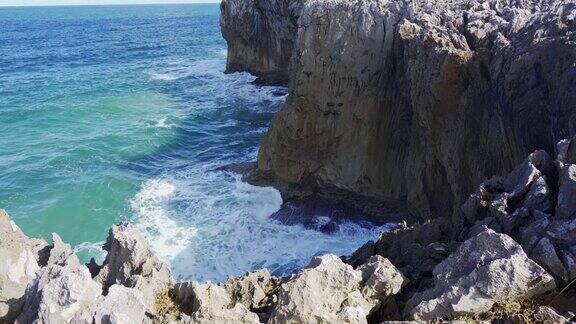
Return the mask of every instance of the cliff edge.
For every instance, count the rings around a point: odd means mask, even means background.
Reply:
[[[276,115],[262,144],[258,159],[259,170],[285,181],[319,187],[333,187],[385,200],[402,201],[411,210],[422,216],[454,214],[476,185],[489,176],[504,174],[534,150],[542,149],[554,155],[556,140],[572,136],[575,128],[576,91],[576,2],[572,0],[478,1],[295,0],[266,2],[280,10],[262,11],[260,1],[225,0],[222,4],[222,28],[229,45],[229,69],[263,73],[280,69],[289,75],[289,94],[286,104]],[[264,62],[284,61],[289,55],[291,64],[276,65],[268,71],[266,64],[255,64],[253,58],[258,56]],[[272,26],[288,26],[280,36],[276,28],[247,28],[245,22],[259,26],[261,20]],[[251,38],[233,36],[247,31],[260,36]],[[243,52],[258,53],[246,56],[237,54]],[[293,8],[287,16],[286,8]]]
[[[104,249],[108,252],[103,264],[81,264],[72,249],[54,233],[51,246],[39,239],[29,239],[4,211],[0,210],[0,323],[347,323],[393,323],[399,319],[411,323],[437,323],[460,319],[470,322],[513,323],[565,323],[576,320],[576,204],[576,139],[560,141],[556,160],[543,151],[534,152],[508,175],[489,179],[480,185],[462,207],[463,218],[442,217],[409,227],[402,223],[391,231],[382,234],[378,241],[367,243],[346,260],[331,254],[314,257],[307,266],[284,278],[275,277],[264,268],[218,283],[174,282],[169,267],[155,257],[140,234],[126,222],[111,227]]]

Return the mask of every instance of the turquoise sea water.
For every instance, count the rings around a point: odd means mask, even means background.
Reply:
[[[246,74],[224,75],[226,45],[220,34],[218,5],[155,5],[151,6],[112,6],[0,8],[0,208],[6,209],[27,234],[47,238],[54,232],[73,245],[85,261],[92,256],[102,259],[101,245],[111,224],[125,219],[140,228],[157,254],[172,265],[178,279],[219,280],[263,265],[280,274],[289,272],[319,252],[349,253],[365,241],[375,237],[380,229],[365,229],[354,224],[342,224],[337,232],[329,235],[295,225],[286,226],[268,218],[282,203],[279,193],[271,188],[258,188],[242,182],[237,175],[211,170],[230,163],[255,160],[259,143],[273,114],[285,99],[286,89],[274,87],[259,87],[252,84],[253,77]]]

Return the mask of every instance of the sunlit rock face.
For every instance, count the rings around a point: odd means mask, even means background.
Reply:
[[[297,29],[296,24],[301,5],[299,0],[223,0],[221,4],[221,25],[222,33],[228,44],[227,72],[233,72],[246,71],[258,76],[265,84],[288,84],[288,69],[293,48]]]
[[[264,21],[273,26],[284,24],[298,16],[292,54],[289,69],[290,89],[287,103],[274,119],[260,150],[259,169],[288,182],[335,187],[378,198],[404,201],[410,209],[421,215],[451,215],[477,184],[487,177],[506,173],[532,151],[541,148],[553,154],[555,141],[573,134],[576,105],[575,1],[436,1],[310,0],[298,5],[285,3],[281,8],[293,8],[289,15],[282,15],[283,10],[261,11],[257,1],[227,1],[223,6],[222,24],[227,36],[232,32],[224,26],[248,22],[257,27]],[[275,71],[260,63],[257,70],[251,59],[258,56],[277,63],[277,44],[293,44],[285,40],[293,31],[279,35],[275,28],[240,28],[258,35],[258,40],[228,36],[230,70]],[[249,56],[238,55],[240,46]],[[279,1],[270,1],[268,5],[278,5]]]

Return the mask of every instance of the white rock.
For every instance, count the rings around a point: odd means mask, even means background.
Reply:
[[[137,230],[131,227],[126,223],[122,223],[111,227],[108,238],[104,248],[108,252],[102,268],[95,279],[103,284],[105,289],[115,284],[119,284],[124,286],[138,289],[142,293],[148,312],[155,313],[155,306],[156,296],[165,293],[173,284],[173,279],[169,267],[165,264],[157,259],[150,250],[146,242]]]
[[[241,276],[231,278],[223,285],[234,303],[238,302],[249,308],[257,308],[262,300],[267,296],[264,289],[266,285],[271,279],[270,273],[265,269],[260,269]]]
[[[362,291],[364,296],[371,299],[382,300],[387,296],[397,294],[407,281],[403,274],[387,259],[379,255],[374,255],[364,264],[357,269],[361,271],[364,284]]]
[[[38,251],[47,244],[43,240],[33,239],[29,239],[9,217],[5,211],[0,209],[0,317],[9,322],[17,316],[21,309],[24,302],[22,297],[28,284],[34,279],[36,271],[39,269],[38,260]]]
[[[330,254],[313,258],[308,266],[302,270],[288,281],[280,286],[278,294],[278,301],[271,315],[269,323],[337,323],[341,322],[356,323],[366,323],[366,318],[374,304],[365,299],[360,292],[362,277],[361,272],[355,270],[349,265],[343,263],[341,259],[334,255]]]
[[[37,271],[37,277],[28,287],[26,291],[24,310],[17,319],[16,323],[69,323],[75,318],[83,318],[82,314],[101,294],[102,290],[100,284],[92,280],[90,273],[86,266],[80,264],[76,255],[72,253],[70,246],[63,243],[57,235],[53,233],[54,246],[49,252],[49,264]]]
[[[520,246],[508,236],[503,234],[498,234],[487,228],[484,231],[462,243],[458,249],[434,269],[435,283],[433,287],[412,297],[406,307],[410,316],[417,320],[429,320],[449,317],[460,314],[476,314],[489,310],[495,302],[512,298],[519,299],[528,298],[545,292],[555,288],[554,279],[540,266],[528,258]]]
[[[258,316],[254,313],[250,312],[247,307],[239,303],[233,302],[230,296],[224,287],[213,283],[201,283],[192,282],[188,283],[177,284],[175,288],[175,294],[183,305],[192,311],[192,321],[196,323],[259,323]]]

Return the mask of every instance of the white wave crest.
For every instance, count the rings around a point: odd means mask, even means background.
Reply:
[[[167,180],[155,180],[147,183],[134,200],[137,214],[136,222],[139,228],[155,228],[146,232],[154,250],[172,264],[174,274],[178,280],[223,280],[232,275],[237,275],[256,268],[265,267],[277,274],[287,274],[308,262],[311,257],[319,253],[331,252],[340,255],[349,254],[369,239],[375,239],[386,228],[382,227],[367,229],[353,223],[341,224],[334,234],[326,234],[299,226],[286,226],[268,217],[281,207],[282,200],[279,192],[273,188],[257,187],[242,182],[239,177],[223,172],[207,172],[205,168],[191,169],[181,172]],[[185,235],[181,233],[194,233],[194,235]]]
[[[152,248],[161,259],[168,261],[172,259],[185,249],[197,231],[192,227],[181,226],[171,217],[168,205],[176,190],[173,184],[165,180],[151,180],[144,184],[141,191],[131,200],[131,207],[140,218],[136,225],[148,240]]]

